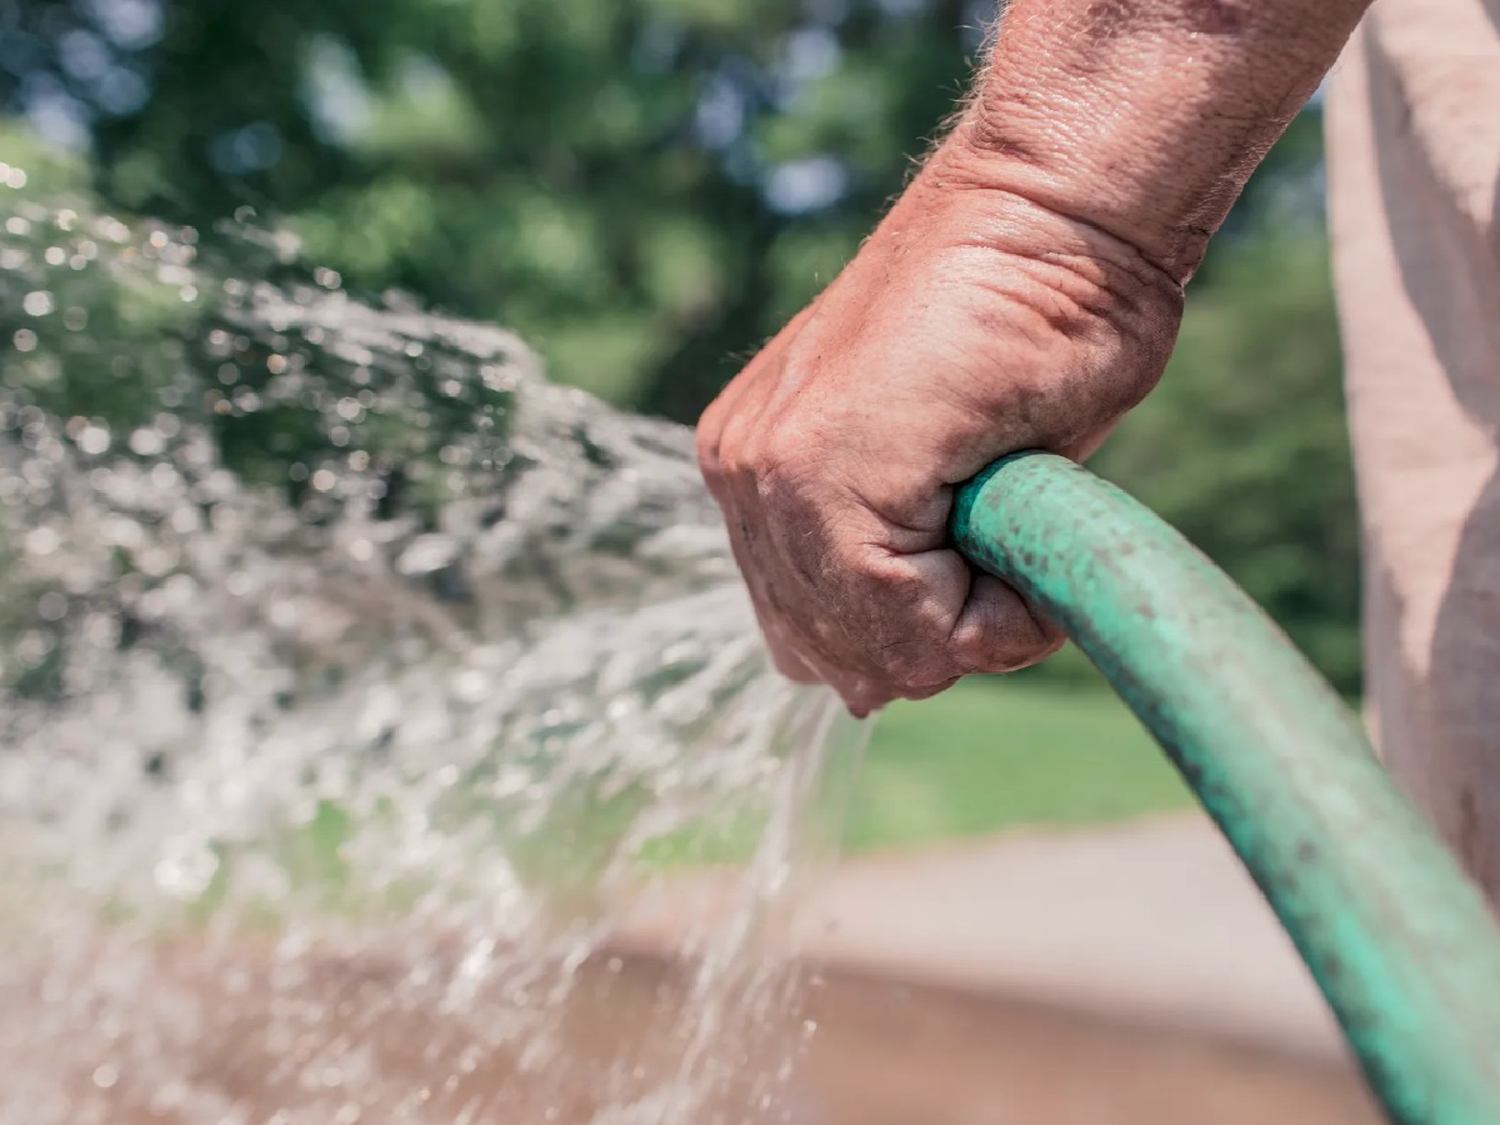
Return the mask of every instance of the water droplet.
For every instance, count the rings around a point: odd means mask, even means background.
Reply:
[[[109,449],[111,442],[111,436],[109,430],[102,425],[90,424],[83,427],[76,436],[75,440],[82,451],[92,456],[100,456]]]
[[[129,228],[122,222],[112,216],[101,216],[96,225],[96,231],[102,237],[118,245],[123,245],[129,241],[131,236]]]
[[[25,549],[28,553],[40,557],[50,556],[60,544],[60,536],[53,528],[44,526],[35,528],[28,533],[24,540]]]
[[[139,456],[146,457],[159,455],[165,447],[165,443],[160,432],[150,428],[140,428],[132,432],[128,441],[128,445],[131,451]]]
[[[67,614],[68,604],[65,596],[53,591],[43,595],[37,602],[37,612],[42,619],[51,622],[61,621]]]
[[[23,297],[22,304],[23,311],[31,316],[40,317],[50,314],[53,310],[53,298],[50,292],[39,290],[28,293]]]
[[[170,895],[183,901],[197,900],[206,891],[219,867],[219,860],[203,841],[176,839],[167,841],[167,854],[155,866],[153,873],[157,886]]]
[[[399,573],[409,576],[431,573],[451,565],[458,555],[458,545],[446,536],[431,534],[418,537],[406,548],[397,561],[397,569]]]

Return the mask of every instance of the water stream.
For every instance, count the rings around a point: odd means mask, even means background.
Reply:
[[[790,688],[769,671],[713,505],[700,485],[685,429],[621,414],[546,381],[533,354],[510,333],[421,311],[399,296],[356,300],[330,271],[304,266],[292,241],[241,222],[211,233],[124,222],[78,198],[32,198],[22,170],[0,166],[0,982],[0,1122],[18,1125],[348,1125],[358,1122],[728,1125],[803,1120],[787,1076],[802,1037],[796,973],[778,937],[829,841],[836,764],[854,760],[862,734],[824,692]],[[640,888],[688,864],[731,860],[736,875],[730,914],[676,935],[688,974],[629,965],[609,944]]]

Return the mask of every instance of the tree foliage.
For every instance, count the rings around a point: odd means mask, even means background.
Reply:
[[[629,0],[603,5],[534,0],[264,0],[260,3],[127,0],[159,14],[131,36],[102,14],[119,0],[0,0],[24,74],[10,65],[12,105],[87,122],[103,195],[123,205],[199,225],[247,204],[305,234],[311,252],[364,288],[405,287],[452,311],[504,321],[532,338],[562,378],[687,419],[728,372],[729,358],[765,336],[845,260],[880,204],[901,186],[904,152],[920,148],[959,92],[982,17],[955,0],[929,4],[868,0]],[[95,43],[98,57],[80,66],[78,43]]]

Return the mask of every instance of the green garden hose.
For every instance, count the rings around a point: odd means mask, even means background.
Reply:
[[[959,490],[952,523],[953,540],[972,563],[1010,583],[1062,625],[1152,732],[1234,847],[1306,961],[1391,1120],[1406,1125],[1500,1125],[1500,934],[1480,892],[1379,765],[1354,714],[1250,598],[1166,523],[1119,490],[1067,459],[1027,452],[999,461]]]

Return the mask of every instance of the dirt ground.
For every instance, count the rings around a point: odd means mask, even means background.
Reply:
[[[820,1001],[823,1036],[815,1039],[805,1066],[806,1080],[830,1125],[1204,1125],[1371,1125],[1380,1120],[1359,1080],[1347,1068],[1159,1028],[1103,1022],[1090,1014],[934,989],[912,990],[870,979],[836,977]]]
[[[181,948],[159,950],[109,987],[138,990],[135,1018],[112,1005],[96,979],[95,1006],[63,1005],[78,1031],[71,1049],[54,1013],[62,977],[10,978],[0,990],[0,1054],[7,1076],[0,1122],[30,1125],[346,1125],[393,1122],[469,1125],[1143,1125],[1364,1125],[1378,1121],[1356,1079],[1341,1067],[1138,1025],[1118,1025],[1048,1007],[927,987],[913,988],[846,971],[811,981],[802,971],[764,977],[718,1007],[708,1028],[689,1018],[688,977],[663,961],[601,957],[582,966],[565,1003],[542,1002],[550,982],[505,980],[505,994],[412,993],[408,969],[371,957],[300,957],[294,978],[248,950],[238,964]],[[676,1101],[653,1094],[666,1079],[686,1073],[706,1097]],[[788,1082],[775,1077],[795,1060]],[[799,1061],[789,1045],[807,1042]]]

